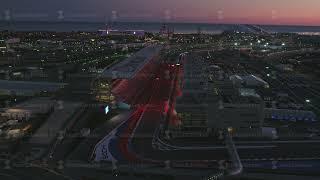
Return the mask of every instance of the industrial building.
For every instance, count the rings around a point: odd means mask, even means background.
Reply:
[[[262,127],[264,118],[264,108],[263,103],[252,104],[242,103],[223,103],[222,105],[212,104],[209,105],[208,118],[209,116],[208,123],[208,127],[211,128],[218,129],[233,128],[238,129],[245,128],[243,129],[254,128],[258,128]]]
[[[259,77],[258,77],[254,75],[250,74],[251,75],[242,75],[244,76],[238,75],[232,75],[231,74],[230,79],[233,83],[234,84],[238,86],[252,87],[252,88],[257,87],[269,88],[269,84],[265,81]]]
[[[64,83],[58,83],[46,82],[16,81],[4,80],[0,80],[0,95],[13,95],[30,96],[34,96],[41,93],[53,93],[63,88],[68,84]]]
[[[313,122],[317,121],[317,118],[315,113],[311,111],[304,110],[300,110],[282,109],[270,108],[266,108],[265,111],[265,118],[268,119],[276,121],[298,121],[309,122]]]
[[[43,97],[39,97],[41,98],[34,98],[21,103],[9,108],[7,108],[1,109],[1,116],[7,117],[8,119],[21,120],[26,120],[26,121],[33,117],[37,116],[39,114],[45,114],[54,109],[54,101],[49,98]]]
[[[262,99],[253,88],[265,88],[269,86],[267,83],[260,78],[253,75],[236,75],[230,76],[226,75],[220,67],[213,65],[206,66],[206,59],[197,59],[194,57],[188,57],[183,65],[184,71],[184,78],[182,82],[182,96],[177,98],[176,106],[176,110],[181,122],[178,127],[170,127],[174,134],[181,134],[181,132],[185,132],[185,134],[193,134],[197,131],[199,135],[204,131],[210,132],[215,131],[230,129],[237,131],[245,131],[251,129],[260,129],[263,127],[264,117],[265,117],[264,112],[265,105]],[[175,133],[175,131],[180,131],[179,133]]]
[[[256,93],[254,89],[243,88],[239,88],[230,85],[230,81],[226,80],[218,83],[213,83],[212,86],[218,89],[218,94],[212,94],[209,96],[215,96],[215,98],[211,97],[212,101],[208,102],[208,122],[207,127],[215,129],[220,129],[233,128],[237,129],[250,128],[258,128],[262,127],[264,118],[264,103],[260,96]]]

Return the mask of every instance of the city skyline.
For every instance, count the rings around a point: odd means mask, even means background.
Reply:
[[[310,25],[315,26],[320,25],[320,13],[318,9],[320,2],[313,0],[299,1],[301,0],[283,0],[279,1],[273,0],[266,1],[260,0],[253,2],[249,0],[243,0],[239,1],[233,0],[215,0],[217,1],[201,0],[196,2],[191,0],[176,0],[172,1],[166,0],[162,1],[148,0],[136,0],[132,3],[127,0],[119,0],[121,1],[111,0],[106,1],[100,0],[70,0],[66,2],[61,0],[46,2],[35,0],[31,0],[24,2],[14,0],[4,2],[0,9],[2,15],[0,20],[62,20],[60,19],[75,21],[120,21],[167,22],[189,22],[212,23],[223,23],[230,24],[235,23],[289,25]]]

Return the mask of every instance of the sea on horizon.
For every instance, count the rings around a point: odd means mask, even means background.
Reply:
[[[63,21],[59,22],[49,22],[45,21],[41,22],[14,21],[12,22],[0,21],[0,31],[8,30],[13,31],[44,31],[65,32],[80,31],[91,32],[95,32],[101,29],[106,29],[106,24],[102,22],[67,22]],[[247,32],[247,28],[245,26],[237,24],[217,24],[195,23],[167,23],[170,28],[173,28],[175,33],[197,33],[199,30],[203,33],[208,33],[212,34],[216,33],[220,33],[224,31],[234,31]],[[112,29],[123,30],[143,30],[147,32],[158,33],[163,23],[151,22],[115,22],[111,24]],[[320,32],[320,26],[297,26],[265,25],[261,25],[261,27],[270,32],[289,33]]]

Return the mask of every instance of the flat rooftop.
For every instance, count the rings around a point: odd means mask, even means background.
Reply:
[[[68,84],[64,83],[60,83],[44,82],[23,81],[16,81],[4,80],[0,80],[0,90],[5,91],[20,91],[18,92],[25,91],[35,91],[39,92],[44,91],[55,91],[63,87]]]
[[[133,55],[122,61],[110,67],[104,69],[100,77],[104,78],[121,79],[130,79],[134,77],[144,66],[148,62],[157,54],[159,53],[163,46],[159,45],[153,45],[144,48]]]

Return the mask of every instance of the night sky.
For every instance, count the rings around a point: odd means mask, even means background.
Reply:
[[[320,25],[320,0],[50,0],[1,0],[0,9],[2,15],[0,18],[3,19],[8,18],[20,20],[42,20],[46,19],[53,20],[63,18],[68,20],[91,21],[103,21],[109,19],[120,21],[157,21],[180,22],[228,23],[242,23],[277,24]]]

